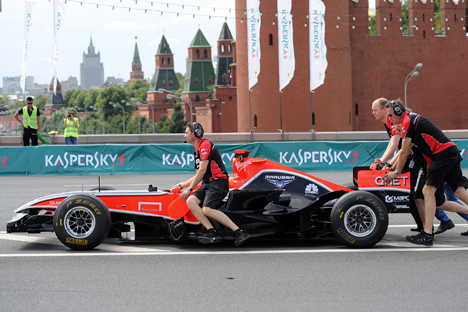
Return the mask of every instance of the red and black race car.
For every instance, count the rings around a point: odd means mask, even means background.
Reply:
[[[382,179],[386,171],[370,170],[366,167],[355,168],[353,172],[354,184],[348,187],[338,185],[268,160],[249,157],[249,151],[237,150],[233,162],[233,175],[230,179],[230,191],[221,208],[236,224],[251,235],[251,239],[258,237],[305,239],[334,236],[347,246],[359,248],[371,247],[380,241],[387,231],[388,223],[388,212],[407,212],[409,207],[409,173],[402,175],[387,186]],[[195,239],[205,230],[189,210],[186,204],[174,190],[160,190],[150,185],[148,190],[134,191],[96,189],[88,191],[60,193],[43,197],[27,203],[16,210],[12,219],[7,224],[7,233],[26,232],[31,233],[54,232],[62,243],[73,250],[92,250],[108,237],[122,237],[122,233],[130,231],[133,222],[136,241],[147,241]],[[233,239],[231,230],[213,221],[214,227],[226,239]]]

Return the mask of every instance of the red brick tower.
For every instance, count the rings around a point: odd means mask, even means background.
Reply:
[[[140,59],[137,42],[136,43],[137,37],[135,37],[135,46],[133,59],[132,66],[132,70],[130,74],[130,78],[129,83],[130,85],[135,79],[144,80],[144,74],[142,70],[142,65]]]

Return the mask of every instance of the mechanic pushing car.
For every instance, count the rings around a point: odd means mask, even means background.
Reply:
[[[388,173],[384,177],[386,182],[388,183],[398,176],[401,172],[405,164],[406,158],[410,153],[413,144],[417,146],[428,161],[428,166],[426,176],[426,180],[422,192],[424,196],[425,206],[425,218],[421,216],[423,220],[424,229],[419,234],[412,236],[407,236],[406,240],[412,243],[429,246],[433,246],[433,219],[436,211],[436,207],[444,200],[443,195],[438,201],[437,190],[444,187],[444,181],[448,183],[457,197],[463,201],[468,202],[468,191],[466,191],[467,181],[463,176],[460,164],[461,158],[459,150],[453,142],[445,136],[443,132],[428,119],[418,114],[408,114],[401,101],[397,100],[386,102],[385,106],[389,117],[399,128],[403,141],[399,159],[394,167],[395,170]],[[468,209],[453,202],[447,202],[439,208],[446,210],[457,212],[468,213]]]
[[[189,208],[192,213],[202,224],[207,229],[206,233],[198,237],[198,241],[203,244],[215,244],[221,242],[222,238],[215,229],[208,218],[213,219],[234,231],[235,239],[235,246],[238,246],[248,239],[250,235],[242,230],[225,214],[217,209],[223,204],[223,200],[229,192],[229,178],[220,154],[214,144],[210,141],[203,138],[204,130],[201,124],[197,122],[189,122],[186,127],[185,136],[187,143],[192,144],[195,148],[194,154],[196,174],[188,180],[180,183],[176,186],[181,190],[186,187],[189,187],[181,193],[180,198],[186,201]],[[200,182],[203,184],[192,194],[191,193]]]

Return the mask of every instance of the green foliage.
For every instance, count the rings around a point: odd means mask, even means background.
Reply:
[[[114,107],[110,102],[124,106],[125,113],[134,111],[134,106],[128,106],[124,103],[122,103],[122,99],[125,103],[127,100],[127,96],[124,88],[120,86],[113,86],[102,90],[96,100],[96,107],[104,113],[104,119],[107,120],[111,119],[115,115],[120,115],[120,119],[123,123],[122,114],[122,109],[120,106]],[[115,133],[114,131],[110,133]]]
[[[409,15],[408,6],[408,2],[405,2],[402,6],[402,22],[401,20],[402,26],[402,32],[403,32],[409,28]]]
[[[182,106],[181,104],[177,104],[175,105],[174,106],[174,113],[172,114],[171,121],[169,128],[169,132],[172,133],[182,133],[185,131],[185,127],[186,123],[184,119],[185,115],[182,111]]]
[[[184,87],[185,81],[185,76],[182,74],[178,72],[177,71],[176,76],[179,82],[180,88],[177,92],[182,92]]]
[[[39,110],[43,111],[45,110],[45,106],[47,103],[48,96],[46,95],[37,95],[34,100],[34,104]]]
[[[375,35],[377,34],[376,29],[376,16],[374,15],[375,16],[371,16],[369,20],[369,27],[370,27],[369,31],[369,35]]]
[[[97,97],[99,96],[100,92],[99,90],[94,89],[90,89],[87,93],[83,103],[84,105],[84,109],[87,111],[92,111],[92,108],[89,106],[95,106],[96,104]]]
[[[209,98],[212,98],[213,94],[213,91],[214,85],[208,85],[206,88],[209,94]]]
[[[150,84],[144,81],[140,80],[136,80],[129,84],[125,85],[124,88],[127,95],[128,100],[132,99],[130,98],[135,98],[139,100],[146,100],[146,94],[149,90]]]
[[[8,95],[7,94],[3,94],[0,98],[0,105],[4,104],[8,104],[10,101],[10,99]]]

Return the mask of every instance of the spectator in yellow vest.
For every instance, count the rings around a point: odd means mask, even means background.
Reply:
[[[38,146],[38,138],[37,136],[38,132],[41,132],[40,111],[36,106],[33,106],[33,98],[28,96],[27,101],[27,105],[22,108],[14,114],[14,118],[21,124],[23,124],[24,129],[23,130],[23,146],[29,146],[29,142],[31,139],[31,146]],[[19,115],[22,115],[22,121],[19,117]]]
[[[74,117],[75,113],[73,109],[69,109],[67,117],[64,121],[63,128],[64,126],[64,138],[67,145],[72,144],[79,144],[78,141],[78,134],[79,122],[77,117]]]

